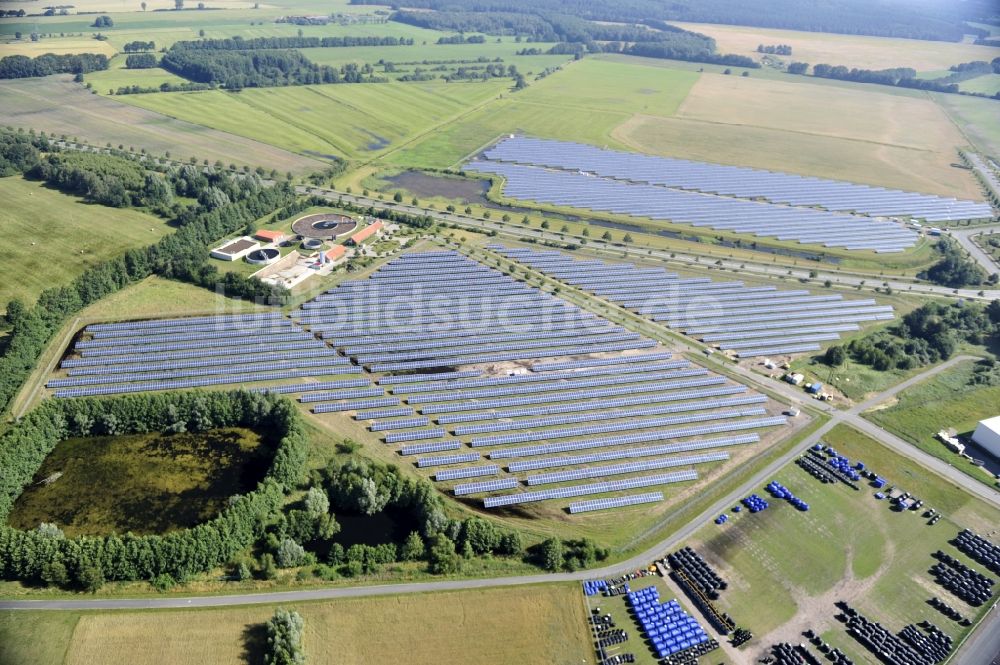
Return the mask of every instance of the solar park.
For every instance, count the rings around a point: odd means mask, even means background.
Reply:
[[[583,498],[561,506],[573,514],[662,500],[662,492],[623,493],[697,481],[699,468],[714,469],[728,462],[735,451],[760,443],[762,433],[786,423],[766,397],[658,348],[656,343],[451,251],[406,253],[365,279],[345,282],[293,312],[293,320],[375,375],[376,390],[367,399],[353,400],[338,392],[302,395],[314,413],[351,412],[418,469],[428,469],[447,492],[491,510],[549,501]]]
[[[918,233],[887,217],[917,218],[931,223],[992,218],[995,213],[988,203],[953,199],[788,174],[612,151],[574,143],[511,136],[487,150],[464,167],[468,171],[503,176],[507,198],[687,224],[695,226],[835,248],[883,253],[901,252],[915,245]]]
[[[289,316],[278,313],[198,317],[87,325],[47,386],[59,398],[244,384],[251,390],[293,395],[311,413],[354,417],[416,469],[425,469],[444,491],[491,510],[555,500],[573,514],[651,502],[666,485],[689,484],[760,447],[763,433],[786,424],[779,407],[763,396],[659,347],[657,343],[452,251],[429,251],[402,255],[363,279],[347,281],[303,304]]]
[[[773,286],[750,287],[739,281],[717,281],[707,278],[684,278],[660,268],[644,268],[628,263],[607,263],[596,260],[578,260],[558,251],[538,251],[491,245],[491,249],[560,281],[599,297],[742,358],[793,354],[819,351],[823,343],[839,340],[842,334],[859,330],[862,323],[891,320],[894,316],[892,306],[878,305],[874,299],[844,299],[840,294],[814,295],[803,289],[780,290]]]

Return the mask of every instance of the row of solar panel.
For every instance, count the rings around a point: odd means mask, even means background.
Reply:
[[[119,330],[97,331],[90,333],[92,339],[153,338],[171,337],[179,333],[237,332],[252,332],[259,331],[264,333],[294,327],[293,321],[287,319],[275,319],[271,320],[253,321],[244,323],[236,322],[229,322],[224,326],[217,324],[194,324],[176,328],[155,328],[138,331],[132,330]]]
[[[313,370],[293,370],[289,371],[262,371],[251,373],[235,374],[218,377],[209,377],[171,381],[155,381],[108,386],[104,385],[56,390],[54,396],[60,398],[120,394],[139,392],[182,389],[217,385],[240,384],[275,380],[316,376],[317,372]]]
[[[476,369],[456,372],[448,372],[425,374],[417,374],[389,375],[383,376],[377,380],[378,385],[401,384],[406,384],[422,382],[430,380],[437,380],[442,381],[447,380],[477,377],[483,374],[481,370]]]
[[[577,401],[568,403],[546,404],[541,406],[503,409],[499,410],[470,413],[465,412],[438,416],[435,421],[440,425],[458,424],[531,416],[540,416],[600,409],[611,409],[615,408],[684,400],[690,400],[743,393],[747,391],[747,387],[740,385],[731,385],[718,388],[663,394],[641,394],[621,398]]]
[[[68,369],[68,376],[106,374],[151,372],[165,370],[207,367],[216,367],[222,364],[238,363],[246,360],[247,356],[242,357],[224,356],[210,356],[198,359],[174,360],[154,362],[134,362],[134,358],[129,361],[118,361],[122,364],[109,363],[103,366],[90,366]],[[266,352],[252,355],[252,362],[260,364],[267,364],[280,361],[310,358],[338,358],[337,354],[329,348],[314,348],[303,350]]]
[[[461,454],[446,455],[427,458],[417,458],[417,466],[420,468],[427,468],[435,466],[451,465],[478,461],[481,456],[477,453],[459,453]]]
[[[545,373],[517,374],[457,380],[407,384],[390,388],[393,392],[409,394],[484,387],[548,382],[631,373],[639,374],[678,369],[690,366],[689,362],[684,360],[656,363],[627,365],[617,365],[572,371]]]
[[[662,501],[665,496],[660,492],[654,492],[610,498],[606,498],[573,502],[569,506],[569,512],[572,514],[577,514],[601,510],[652,503]]]
[[[220,330],[214,330],[209,332],[177,332],[161,335],[150,335],[130,337],[120,337],[105,339],[94,339],[78,341],[75,346],[80,349],[137,346],[148,344],[156,344],[166,340],[171,342],[212,340],[230,337],[234,331]],[[304,331],[290,324],[265,328],[256,328],[244,332],[244,336],[251,336],[284,339],[303,335]]]
[[[670,473],[639,477],[613,481],[605,481],[596,483],[543,490],[524,492],[507,495],[490,496],[484,499],[484,507],[493,508],[554,499],[606,493],[638,488],[697,480],[698,474],[694,471],[681,471]]]
[[[744,434],[733,436],[698,440],[638,448],[620,449],[588,454],[554,457],[541,457],[525,460],[510,462],[508,466],[509,473],[597,463],[616,460],[668,455],[676,453],[751,444],[759,441],[759,434]]]
[[[562,471],[528,476],[525,480],[529,486],[534,486],[627,474],[674,467],[714,462],[725,461],[729,459],[729,454],[724,452],[717,452],[690,456],[662,458],[617,464]]]
[[[139,372],[78,376],[50,379],[46,387],[59,387],[112,384],[141,381],[167,380],[180,378],[237,374],[246,375],[247,367],[241,363],[233,365],[150,372]],[[304,359],[267,363],[266,368],[270,371],[283,369],[316,368],[315,374],[325,375],[337,374],[340,366],[325,359]],[[362,380],[367,385],[368,379]]]
[[[683,438],[784,425],[788,421],[783,417],[770,417],[747,421],[734,421],[713,425],[648,432],[640,432],[586,440],[577,440],[559,443],[500,449],[489,453],[490,459],[527,457],[547,455],[590,449],[625,445],[677,438]]]
[[[527,350],[520,352],[487,353],[483,354],[430,360],[374,363],[368,369],[373,372],[395,372],[409,370],[472,364],[479,364],[550,357],[557,355],[550,350],[540,352],[538,351]],[[641,339],[636,341],[607,344],[595,344],[588,346],[562,348],[558,349],[558,355],[568,356],[649,348],[656,346],[655,340]]]
[[[85,329],[86,332],[108,331],[108,330],[145,329],[165,327],[184,327],[189,325],[208,322],[212,323],[229,324],[254,320],[277,319],[282,318],[282,314],[274,312],[250,314],[215,316],[202,316],[178,318],[170,318],[140,321],[88,325]]]
[[[550,402],[574,401],[607,397],[615,397],[636,393],[651,392],[720,385],[726,382],[725,377],[711,376],[706,378],[677,381],[668,381],[619,387],[606,388],[522,397],[501,398],[477,401],[426,405],[420,409],[425,414],[437,414],[542,404]],[[665,395],[660,395],[661,401],[669,401],[672,397]]]
[[[442,482],[469,478],[489,476],[494,476],[500,474],[500,466],[493,464],[487,465],[466,467],[437,471],[434,476],[435,481]]]
[[[328,413],[347,411],[355,411],[375,408],[395,406],[400,404],[399,398],[395,397],[379,397],[372,399],[364,399],[358,400],[319,404],[312,408],[313,414]]]
[[[458,436],[563,425],[576,423],[659,415],[687,411],[717,409],[734,406],[765,403],[767,399],[765,395],[750,395],[743,397],[703,401],[619,410],[605,410],[516,421],[498,421],[457,427],[452,430],[454,435]],[[589,404],[591,409],[600,409],[601,405],[597,403]]]
[[[723,410],[685,415],[642,419],[625,422],[613,422],[575,427],[559,428],[533,432],[516,433],[474,438],[470,441],[472,447],[482,447],[513,444],[564,438],[571,438],[616,432],[649,429],[673,425],[714,420],[726,420],[744,417],[766,415],[766,408],[756,407],[738,410]]]
[[[313,339],[273,344],[262,344],[248,345],[244,347],[212,347],[183,351],[141,354],[141,360],[151,362],[212,357],[252,356],[263,353],[309,349],[325,349],[329,348],[322,341]],[[85,367],[136,361],[137,355],[130,353],[123,355],[107,355],[73,358],[62,361],[60,366],[64,368]]]
[[[659,352],[655,353],[622,355],[611,358],[595,358],[582,360],[550,363],[541,363],[532,365],[531,369],[535,372],[553,371],[594,367],[617,364],[645,362],[670,359],[672,356],[670,352]]]
[[[143,345],[132,347],[122,347],[91,349],[76,349],[84,358],[129,354],[143,354],[190,349],[198,349],[232,347],[241,347],[271,342],[277,344],[295,341],[316,341],[311,333],[301,332],[294,335],[237,337],[229,337],[216,339],[173,343]]]

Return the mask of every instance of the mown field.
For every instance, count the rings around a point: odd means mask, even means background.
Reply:
[[[201,433],[161,434],[76,438],[60,442],[47,457],[35,475],[32,483],[16,500],[9,519],[10,525],[23,529],[35,529],[42,522],[55,523],[69,536],[121,533],[164,533],[175,529],[192,527],[218,514],[229,498],[254,488],[266,470],[270,458],[260,434],[244,429],[230,428]],[[56,474],[62,474],[52,482],[43,482]]]
[[[996,415],[1000,399],[1000,386],[982,386],[969,384],[975,363],[968,360],[904,392],[893,405],[865,413],[866,418],[982,482],[992,485],[995,481],[992,474],[981,468],[972,465],[935,438],[937,432],[953,428],[964,437],[970,437],[979,420]]]
[[[653,118],[641,113],[615,130],[614,137],[634,149],[694,159],[823,176],[890,187],[980,199],[982,195],[976,182],[964,171],[950,165],[958,159],[956,149],[967,142],[945,113],[932,100],[885,93],[875,86],[852,88],[825,85],[804,79],[767,80],[751,77],[702,75],[673,117]]]
[[[4,230],[7,240],[0,248],[0,308],[6,310],[6,303],[16,296],[30,305],[44,289],[68,282],[96,263],[118,255],[127,249],[152,244],[173,230],[162,220],[135,210],[110,208],[91,204],[19,177],[0,178],[0,227]]]
[[[282,172],[307,173],[324,168],[324,162],[229,133],[218,131],[205,126],[176,120],[161,114],[119,103],[88,91],[67,76],[0,81],[0,124],[80,138],[97,145],[108,143],[141,148],[158,155],[168,152],[175,158],[187,159],[190,155],[202,159],[253,166],[264,165]],[[61,100],[59,104],[51,104],[53,99]]]
[[[352,599],[286,606],[299,612],[306,622],[305,646],[310,664],[357,663],[405,663],[409,665],[495,665],[499,663],[565,665],[594,662],[589,645],[583,602],[576,584]],[[157,663],[222,665],[261,661],[261,624],[273,613],[274,607],[258,606],[247,608],[180,612],[88,613],[0,615],[0,644],[7,643],[11,658],[4,660],[5,665],[28,665],[36,662],[76,664]],[[34,660],[31,651],[18,644],[49,629],[49,653],[54,655],[65,649],[65,660]]]
[[[1000,49],[972,44],[874,37],[760,28],[756,27],[675,22],[677,26],[712,37],[716,40],[719,50],[759,58],[756,49],[758,45],[786,44],[792,46],[792,56],[777,56],[785,62],[802,61],[812,64],[824,63],[858,68],[879,69],[899,67],[910,67],[919,71],[947,69],[951,65],[974,60],[990,60],[1000,55]]]
[[[810,512],[799,512],[784,501],[770,500],[770,508],[760,513],[732,515],[726,526],[706,525],[688,544],[705,557],[729,583],[718,604],[757,636],[750,645],[762,649],[778,641],[799,642],[802,630],[830,631],[836,646],[847,646],[853,653],[867,653],[844,633],[842,626],[833,620],[835,601],[843,599],[896,632],[909,622],[929,619],[957,638],[965,632],[925,603],[933,595],[945,597],[968,616],[980,614],[937,586],[926,572],[932,563],[931,554],[938,548],[958,554],[947,542],[964,526],[987,532],[1000,521],[1000,513],[918,465],[845,426],[838,426],[823,439],[852,460],[860,459],[896,485],[910,491],[945,515],[936,526],[928,526],[919,513],[891,511],[889,504],[873,499],[874,490],[864,484],[858,493],[841,484],[823,485],[791,463],[773,477],[810,505]],[[977,570],[977,563],[964,561]]]
[[[115,99],[166,115],[274,145],[286,150],[317,157],[332,156],[354,158],[368,158],[400,146],[413,137],[447,123],[459,115],[498,96],[509,87],[510,82],[505,80],[482,83],[451,83],[437,82],[312,86],[247,90],[237,94],[215,91],[122,96]]]

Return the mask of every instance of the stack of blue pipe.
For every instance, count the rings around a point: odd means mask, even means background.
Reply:
[[[595,596],[607,587],[607,582],[602,579],[600,580],[588,580],[583,582],[583,589],[586,596]]]
[[[776,498],[785,499],[800,511],[809,511],[809,505],[797,497],[792,494],[792,492],[776,481],[773,481],[766,486],[766,490]]]
[[[710,637],[694,618],[685,613],[675,599],[661,605],[657,587],[649,587],[644,589],[627,594],[627,602],[634,612],[644,632],[651,642],[658,658],[663,659],[707,641]]]
[[[740,502],[752,513],[756,513],[765,510],[769,506],[768,502],[755,493],[745,498]]]
[[[830,466],[837,469],[849,477],[852,481],[856,481],[860,480],[860,476],[854,468],[852,468],[849,458],[837,455],[835,455],[829,458],[828,463]]]

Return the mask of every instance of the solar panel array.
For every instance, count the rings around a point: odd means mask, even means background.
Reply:
[[[892,307],[879,305],[874,299],[845,300],[840,294],[811,295],[806,289],[780,290],[772,286],[749,287],[738,281],[724,282],[701,278],[683,278],[664,269],[640,267],[630,263],[606,263],[596,260],[578,260],[558,251],[540,251],[491,245],[493,249],[542,273],[626,308],[644,317],[678,330],[744,358],[818,351],[824,343],[839,340],[842,333],[859,330],[862,322],[890,320],[894,318]]]
[[[830,211],[853,212],[865,215],[910,217],[935,222],[990,218],[994,214],[989,205],[985,203],[870,186],[841,181],[743,167],[731,166],[608,150],[583,144],[513,136],[500,142],[485,152],[482,157],[492,161],[509,162],[591,174],[604,178],[744,199],[762,199],[772,203],[822,208]]]
[[[685,482],[698,476],[688,469],[695,464],[723,464],[731,455],[718,449],[757,442],[761,435],[750,432],[780,425],[785,419],[768,417],[767,398],[656,347],[656,343],[452,251],[407,253],[383,266],[366,279],[347,281],[293,312],[293,319],[377,376],[375,387],[350,389],[389,392],[371,399],[326,403],[331,396],[344,397],[344,391],[316,391],[301,398],[319,412],[357,407],[356,419],[368,421],[371,431],[383,433],[384,441],[421,468],[457,465],[432,475],[457,496],[485,496],[486,503],[525,482],[553,484],[544,497],[529,493],[530,501],[563,498],[596,488],[564,488],[572,479],[624,475],[616,484],[599,484],[603,493],[616,493],[635,483],[653,482],[628,477],[647,469],[679,468],[669,482]],[[567,466],[567,471],[538,474],[523,480],[514,475],[523,461],[525,470]],[[478,464],[483,457],[512,459],[506,471],[498,464]],[[634,448],[625,443],[664,440],[673,443]],[[587,455],[560,455],[561,450],[587,450]],[[726,437],[704,437],[715,432],[736,432]],[[515,449],[517,443],[538,444]]]
[[[246,386],[252,391],[282,394],[302,393],[304,400],[317,391],[348,388],[371,390],[371,379],[355,376],[363,370],[279,312],[239,315],[201,316],[89,325],[84,329],[60,367],[63,372],[46,383],[61,398],[234,385]],[[311,379],[332,376],[332,380],[280,383],[292,379]]]
[[[664,498],[663,492],[652,492],[618,497],[580,501],[570,503],[569,510],[570,514],[575,514],[613,508],[637,505],[662,501]]]

